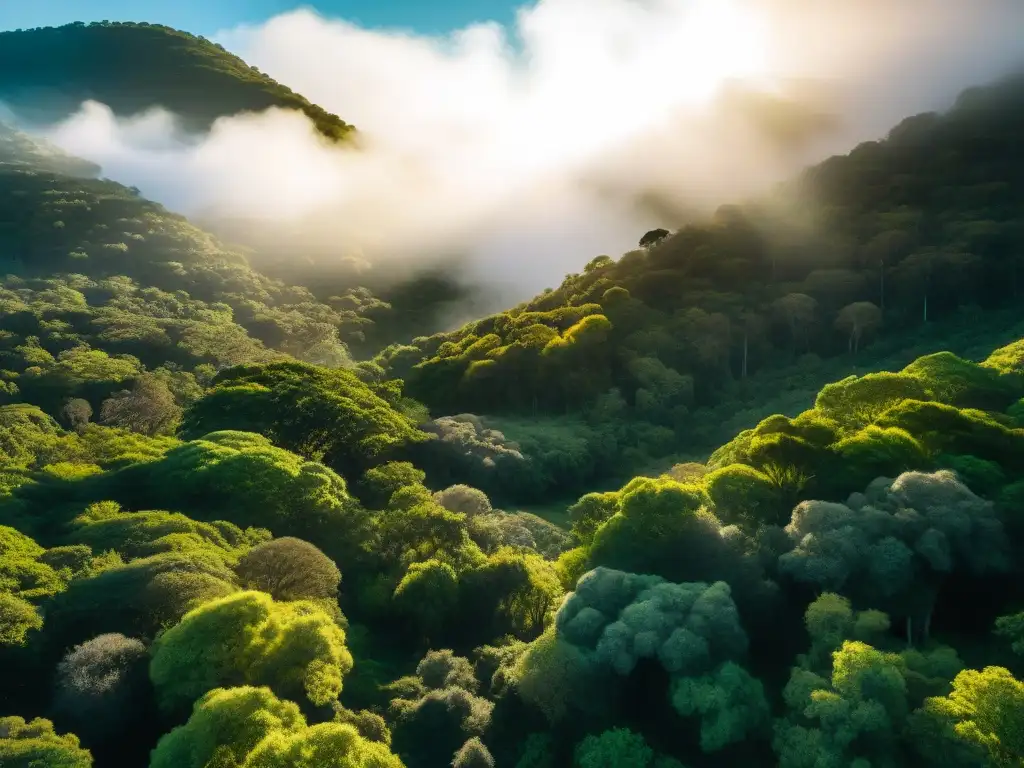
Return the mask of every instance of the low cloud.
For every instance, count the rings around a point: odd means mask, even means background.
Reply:
[[[261,245],[280,257],[330,259],[359,254],[397,276],[439,261],[461,260],[460,276],[487,285],[501,303],[525,298],[602,253],[614,255],[630,248],[649,227],[678,225],[682,211],[702,210],[757,191],[812,161],[883,133],[901,118],[920,111],[946,108],[961,89],[1014,69],[1024,51],[1024,4],[1011,0],[542,0],[519,11],[514,30],[483,23],[438,39],[397,31],[371,31],[303,9],[221,34],[219,41],[268,74],[360,128],[359,149],[343,149],[325,143],[301,115],[279,111],[221,119],[204,137],[188,136],[161,110],[119,120],[102,104],[86,103],[78,114],[48,132],[55,143],[103,165],[104,173],[184,213],[234,232],[258,232]]]

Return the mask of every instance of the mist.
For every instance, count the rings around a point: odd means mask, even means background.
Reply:
[[[441,38],[367,29],[303,9],[217,35],[224,47],[360,129],[353,147],[329,145],[302,115],[278,110],[220,119],[205,136],[189,135],[163,110],[120,119],[102,104],[87,103],[70,119],[45,131],[51,141],[102,166],[106,177],[140,188],[144,195],[257,249],[257,257],[324,263],[357,257],[395,280],[441,263],[455,269],[461,280],[485,289],[496,307],[531,296],[600,254],[619,255],[655,226],[675,228],[689,217],[761,191],[810,163],[881,135],[908,114],[947,108],[961,90],[1015,70],[1024,54],[1024,3],[1006,0],[542,0],[519,10],[514,29],[482,23]]]

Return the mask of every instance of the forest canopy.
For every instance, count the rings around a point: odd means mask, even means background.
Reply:
[[[0,764],[16,766],[198,768],[667,768],[1024,766],[1024,330],[1015,283],[1020,239],[1019,80],[968,93],[949,114],[911,118],[887,137],[814,167],[764,200],[723,207],[711,220],[648,233],[619,260],[599,256],[553,291],[457,330],[410,339],[391,334],[388,307],[364,287],[328,297],[268,276],[209,234],[52,147],[9,129],[0,130],[0,623]],[[0,56],[40,57],[56,41],[90,41],[38,68],[39,81],[57,78],[94,44],[117,49],[123,36],[153,43],[152,72],[113,73],[109,51],[77,74],[124,83],[125,109],[135,109],[133,84],[180,56],[210,71],[173,70],[198,122],[220,109],[264,108],[256,93],[304,104],[203,40],[150,25],[104,24],[0,35]],[[814,226],[794,225],[791,205],[813,212]]]

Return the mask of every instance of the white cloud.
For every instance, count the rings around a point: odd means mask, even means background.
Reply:
[[[757,190],[811,160],[880,134],[904,115],[946,106],[961,88],[1003,73],[1023,51],[1024,5],[1014,0],[544,0],[520,10],[515,31],[484,23],[439,39],[392,31],[369,31],[303,9],[220,35],[220,41],[256,66],[361,129],[363,146],[359,152],[327,146],[302,117],[277,111],[220,120],[206,138],[181,136],[165,112],[117,121],[103,105],[91,104],[51,133],[57,143],[104,166],[105,173],[182,212],[199,216],[258,217],[273,227],[295,256],[360,251],[378,262],[466,255],[466,278],[482,279],[504,292],[503,301],[524,298],[601,253],[616,254],[632,246],[647,228],[668,223],[635,202],[650,190],[677,204],[708,206]],[[789,95],[810,80],[821,82],[842,122],[838,132],[780,146],[738,101],[719,98],[719,86],[733,78],[769,93]]]

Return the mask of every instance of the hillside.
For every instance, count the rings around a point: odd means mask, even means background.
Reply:
[[[0,766],[16,768],[863,768],[1020,768],[1024,763],[1024,328],[1017,278],[1022,243],[1024,88],[1010,81],[965,93],[951,112],[908,119],[887,137],[812,168],[765,199],[720,209],[712,220],[643,236],[640,247],[616,260],[600,256],[557,288],[508,311],[353,362],[350,350],[369,348],[424,320],[425,299],[447,295],[443,279],[411,283],[393,307],[364,287],[320,293],[269,277],[206,231],[121,185],[100,178],[96,166],[0,124],[0,670]]]
[[[0,372],[6,400],[26,400],[54,410],[67,397],[85,397],[97,412],[104,397],[146,371],[174,372],[180,401],[202,391],[196,382],[206,382],[222,367],[286,356],[333,367],[351,362],[344,342],[358,337],[373,323],[360,313],[381,303],[364,291],[356,290],[327,304],[317,301],[309,291],[270,279],[251,269],[243,256],[228,249],[184,219],[139,196],[138,191],[92,176],[99,169],[0,125],[0,274]]]
[[[599,440],[610,464],[640,466],[659,452],[695,450],[722,435],[709,433],[726,413],[757,409],[777,394],[760,383],[795,377],[810,381],[804,397],[841,370],[870,370],[880,358],[932,336],[936,323],[949,333],[995,334],[1018,321],[1023,246],[1024,164],[1011,148],[1024,125],[1024,81],[1016,78],[964,93],[950,112],[909,117],[886,137],[814,166],[764,199],[720,208],[711,220],[645,236],[643,247],[615,259],[601,255],[554,289],[512,309],[457,329],[386,349],[376,360],[435,413],[466,411],[512,421],[542,417],[574,425],[589,445]],[[600,467],[589,483],[609,464],[590,459],[587,466]]]
[[[896,374],[869,374],[832,383],[795,419],[774,415],[720,447],[707,463],[680,464],[661,477],[637,477],[612,492],[586,494],[568,509],[571,536],[529,515],[495,510],[480,490],[458,485],[432,494],[417,466],[387,459],[416,439],[410,423],[350,373],[281,361],[226,370],[189,410],[178,436],[69,418],[67,428],[33,405],[0,405],[0,607],[0,698],[19,714],[0,718],[0,758],[4,764],[213,768],[235,753],[251,764],[418,768],[492,766],[778,767],[859,764],[993,768],[1021,763],[1022,676],[1021,500],[1024,489],[1024,344],[1023,338],[974,365],[947,352],[923,357]]]
[[[276,107],[303,111],[322,134],[333,140],[343,140],[354,128],[252,67],[214,42],[165,26],[140,23],[107,22],[90,24],[76,23],[60,27],[0,32],[0,99],[29,121],[48,123],[67,117],[89,98],[106,104],[118,115],[129,116],[154,107],[163,107],[181,117],[186,128],[203,131],[219,117]]]

